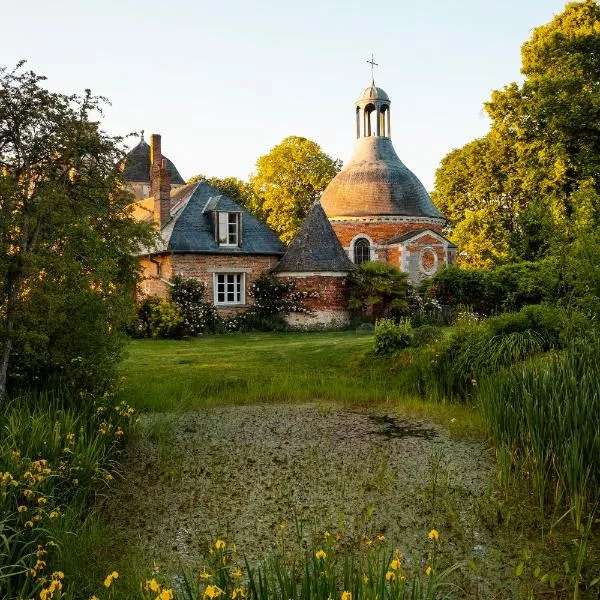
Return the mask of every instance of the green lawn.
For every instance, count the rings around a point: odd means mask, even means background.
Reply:
[[[406,367],[411,355],[405,353],[400,359],[376,357],[373,353],[373,333],[346,332],[233,334],[201,337],[189,340],[132,340],[127,347],[127,354],[121,368],[123,379],[122,397],[143,411],[180,411],[222,404],[248,404],[272,402],[308,402],[317,401],[371,404],[392,403],[405,414],[425,415],[439,422],[447,422],[453,417],[459,418],[465,433],[474,433],[482,428],[478,410],[468,406],[431,404],[409,392],[408,380],[414,376]]]

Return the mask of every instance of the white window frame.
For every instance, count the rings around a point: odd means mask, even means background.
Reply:
[[[242,215],[240,212],[236,212],[218,211],[216,221],[216,239],[219,246],[228,247],[235,247],[240,246],[241,227]],[[234,231],[232,234],[231,227],[234,226]],[[221,234],[224,229],[224,235]]]
[[[246,274],[243,272],[215,272],[213,275],[213,302],[215,306],[244,306],[246,302],[246,293],[245,289],[246,285]],[[228,292],[227,289],[229,285],[237,286],[236,277],[239,282],[239,295],[234,289],[234,295],[238,296],[232,302],[227,299]],[[220,285],[224,286],[224,297],[223,301],[219,301],[219,287]],[[223,278],[222,284],[219,282],[219,278]]]

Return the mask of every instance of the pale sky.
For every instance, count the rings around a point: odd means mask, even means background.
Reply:
[[[48,76],[48,88],[69,94],[89,89],[112,100],[104,121],[105,130],[114,135],[143,130],[163,135],[163,153],[173,161],[185,179],[195,175],[247,178],[259,157],[292,133],[318,142],[326,153],[345,162],[351,157],[355,138],[354,101],[370,82],[370,67],[366,62],[372,51],[378,64],[374,79],[391,97],[392,141],[401,159],[431,191],[438,162],[450,151],[485,133],[489,125],[481,107],[492,91],[520,78],[520,47],[535,27],[545,23],[564,8],[565,0],[510,0],[491,2],[480,0],[413,0],[345,1],[321,0],[279,1],[243,0],[166,0],[159,2],[136,0],[24,0],[20,2],[4,0],[1,13],[4,26],[0,43],[0,65],[10,67],[24,57],[33,71]]]

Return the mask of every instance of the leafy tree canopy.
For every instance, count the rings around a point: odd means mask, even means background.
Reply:
[[[473,266],[487,266],[500,261],[519,259],[533,260],[547,254],[574,236],[597,218],[600,183],[600,6],[593,0],[571,3],[549,23],[534,30],[532,37],[522,46],[522,73],[526,77],[522,85],[513,83],[493,93],[485,108],[491,120],[490,133],[445,156],[436,174],[435,201],[452,221],[454,239],[463,251],[461,262]],[[586,197],[586,214],[577,206],[582,194]]]
[[[203,174],[199,174],[189,178],[188,183],[194,183],[203,181],[209,184],[223,194],[236,202],[259,218],[263,218],[261,211],[262,202],[256,193],[253,187],[248,183],[234,177],[221,178],[215,177],[207,177]]]
[[[310,207],[341,168],[341,161],[333,159],[323,152],[318,144],[303,137],[289,136],[267,154],[257,160],[257,170],[250,182],[261,202],[260,213],[267,223],[280,237],[284,243],[289,243],[298,230]]]
[[[123,190],[115,164],[125,155],[120,139],[105,134],[96,120],[105,101],[86,90],[83,96],[52,93],[43,87],[44,78],[24,69],[22,62],[13,69],[0,68],[0,398],[6,393],[7,383],[22,386],[43,386],[56,378],[87,390],[102,388],[111,382],[119,355],[122,325],[131,315],[138,262],[134,255],[139,243],[148,242],[151,235],[148,226],[136,223],[125,209],[133,197]]]

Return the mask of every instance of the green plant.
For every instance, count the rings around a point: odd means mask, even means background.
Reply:
[[[362,263],[348,275],[349,297],[349,308],[360,311],[372,320],[382,317],[401,317],[409,312],[407,274],[386,263],[368,261]]]
[[[412,338],[411,345],[415,347],[419,347],[427,345],[437,341],[443,336],[443,329],[438,326],[425,324],[413,329],[412,332]]]
[[[383,319],[377,320],[375,330],[375,343],[374,350],[376,355],[387,355],[410,346],[413,338],[412,333],[412,328],[408,320],[404,320],[398,323],[391,319]]]

